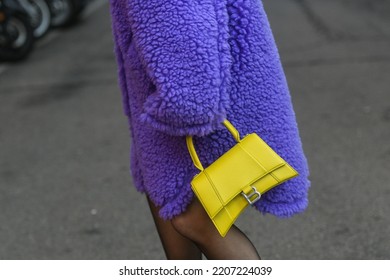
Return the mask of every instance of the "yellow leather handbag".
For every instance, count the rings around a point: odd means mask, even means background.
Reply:
[[[237,143],[229,150],[206,168],[203,167],[194,148],[192,136],[186,136],[186,141],[188,149],[194,164],[200,171],[191,181],[191,186],[194,192],[201,203],[222,237],[224,237],[237,218],[248,205],[251,205],[260,200],[262,194],[281,183],[298,175],[297,171],[295,170],[286,162],[255,133],[250,134],[241,139],[239,133],[235,128],[227,119],[223,123],[233,136]]]

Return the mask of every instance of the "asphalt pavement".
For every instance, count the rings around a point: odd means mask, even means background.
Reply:
[[[103,2],[90,9],[79,24],[69,29],[53,31],[37,45],[36,49],[26,61],[15,64],[0,64],[0,259],[164,259],[164,254],[144,196],[135,191],[129,171],[129,133],[126,119],[123,113],[117,78],[108,4]],[[305,153],[309,162],[312,185],[309,195],[309,207],[305,212],[290,219],[279,219],[270,215],[262,215],[252,209],[247,210],[238,222],[239,227],[250,237],[264,259],[390,259],[390,37],[390,2],[376,0],[265,0],[264,3],[279,50],[289,85]]]

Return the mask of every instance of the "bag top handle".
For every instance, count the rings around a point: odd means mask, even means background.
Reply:
[[[186,138],[187,147],[189,151],[192,160],[194,164],[200,171],[204,171],[204,168],[200,161],[195,149],[193,142],[193,137],[189,134]],[[225,126],[233,136],[237,143],[241,141],[239,133],[235,127],[226,119],[222,122]]]

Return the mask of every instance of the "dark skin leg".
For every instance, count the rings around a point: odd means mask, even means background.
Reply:
[[[148,202],[160,239],[164,249],[165,254],[168,260],[202,260],[202,254],[199,248],[190,240],[178,233],[172,225],[170,221],[166,221],[159,217],[158,212],[159,210],[148,197]]]
[[[253,245],[244,233],[239,230],[236,226],[232,226],[228,233],[224,238],[220,236],[214,225],[208,216],[200,202],[195,198],[184,213],[176,217],[171,221],[175,229],[184,236],[196,243],[206,257],[211,260],[257,260],[261,259],[258,253]]]
[[[232,227],[224,238],[221,237],[199,201],[195,198],[186,211],[182,214],[169,221],[163,221],[158,215],[154,215],[156,225],[168,259],[171,257],[178,259],[196,259],[195,256],[201,256],[200,251],[209,259],[222,260],[246,259],[260,260],[261,258],[253,245],[243,232],[242,232],[235,226]],[[151,211],[157,213],[156,209]],[[149,204],[153,207],[153,203]]]

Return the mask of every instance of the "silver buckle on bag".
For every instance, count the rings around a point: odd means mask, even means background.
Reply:
[[[248,194],[245,194],[243,191],[242,194],[248,202],[251,205],[258,201],[261,197],[261,193],[257,191],[257,189],[253,186],[251,186],[252,190],[252,192]],[[251,198],[254,197],[253,199]]]

